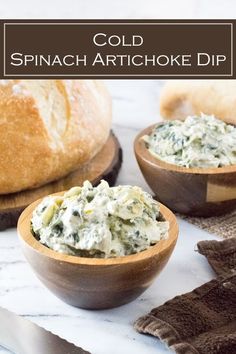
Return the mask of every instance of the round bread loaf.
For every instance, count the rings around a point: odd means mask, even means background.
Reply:
[[[101,81],[85,80],[0,80],[0,194],[5,194],[20,191],[37,187],[64,176],[92,158],[102,147],[108,138],[111,122],[111,99],[106,89]]]
[[[173,81],[169,81],[165,86],[162,92],[160,100],[160,112],[163,118],[168,119],[179,119],[184,120],[189,115],[199,115],[202,113],[209,115],[213,115],[229,124],[236,124],[236,80],[175,80]]]

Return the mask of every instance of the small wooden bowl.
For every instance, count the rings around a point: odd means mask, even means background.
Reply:
[[[142,252],[132,255],[117,258],[103,259],[76,257],[58,253],[48,248],[35,239],[30,230],[30,221],[32,216],[32,212],[42,199],[40,199],[29,206],[24,210],[19,219],[17,228],[24,255],[32,267],[39,279],[58,297],[67,303],[77,307],[91,309],[101,309],[110,308],[122,305],[135,299],[149,287],[157,274],[161,271],[167,262],[173,250],[177,240],[178,234],[178,228],[176,219],[172,212],[164,206],[160,204],[160,210],[163,217],[170,222],[169,236],[167,240],[162,240],[155,245]]]
[[[150,134],[155,125],[152,125],[140,132],[136,138],[134,144],[134,148],[137,161],[145,179],[150,187],[156,195],[157,199],[174,211],[193,216],[204,216],[204,217],[223,214],[232,210],[236,207],[236,165],[217,168],[190,168],[182,167],[167,163],[156,158],[149,152],[142,137]]]

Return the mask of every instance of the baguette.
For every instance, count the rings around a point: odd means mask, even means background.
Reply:
[[[108,138],[111,122],[111,98],[101,81],[79,80],[0,80],[0,195],[34,188],[63,177],[91,159],[102,147]]]
[[[209,115],[213,114],[216,117],[230,124],[236,124],[236,80],[190,80],[186,81],[182,80],[178,81],[169,81],[165,86],[162,92],[160,100],[160,112],[163,118],[168,119],[177,119],[184,120],[189,115],[199,115],[202,113]]]

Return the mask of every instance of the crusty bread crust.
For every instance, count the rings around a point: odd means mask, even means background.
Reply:
[[[37,187],[62,177],[74,170],[80,165],[91,159],[102,147],[108,138],[111,122],[111,99],[102,82],[89,80],[0,80],[0,195]]]
[[[182,80],[178,81],[169,81],[165,86],[162,92],[160,100],[160,112],[163,118],[168,119],[184,119],[189,115],[199,114],[203,113],[211,115],[212,114],[230,124],[236,124],[236,80],[214,80],[210,81],[200,80],[189,80],[187,81]]]

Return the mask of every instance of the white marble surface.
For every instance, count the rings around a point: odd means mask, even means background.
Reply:
[[[203,18],[207,19],[234,18],[236,8],[236,4],[235,0],[148,0],[121,0],[117,1],[101,0],[42,0],[38,1],[26,0],[0,0],[0,14],[1,18],[7,18],[11,19],[20,18],[35,18],[42,19],[63,18],[67,19],[71,18],[98,19],[123,19],[138,18],[145,19],[149,18],[160,19],[180,19]]]
[[[10,230],[0,233],[0,305],[21,315],[25,316],[31,320],[96,354],[153,354],[158,353],[163,354],[169,352],[167,348],[157,340],[149,336],[142,335],[135,332],[132,326],[135,319],[174,296],[191,290],[212,278],[213,274],[205,259],[194,251],[194,247],[199,240],[215,238],[184,221],[180,221],[180,236],[175,250],[167,266],[149,289],[135,301],[120,308],[103,311],[89,311],[77,309],[64,304],[47,290],[36,277],[22,255],[15,229]],[[133,152],[133,140],[139,129],[158,120],[158,98],[160,89],[163,83],[159,81],[107,81],[109,89],[112,93],[114,104],[114,130],[120,140],[124,153],[124,163],[117,183],[135,184],[149,190],[137,166]],[[7,353],[3,348],[0,353]]]

